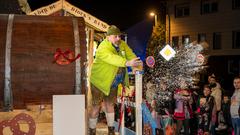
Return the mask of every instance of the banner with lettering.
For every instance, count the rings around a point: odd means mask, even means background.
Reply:
[[[76,7],[64,0],[60,0],[51,4],[40,8],[33,11],[29,13],[26,14],[29,15],[50,15],[62,9],[75,16],[79,17],[83,17],[86,23],[96,29],[100,31],[106,32],[109,26],[108,24],[102,21],[86,12],[82,10],[77,7]]]
[[[31,12],[26,15],[50,15],[62,9],[63,5],[63,1],[61,0],[59,1],[58,1],[47,6],[42,7]]]
[[[63,8],[66,11],[74,15],[74,16],[83,17],[86,22],[91,25],[98,29],[98,30],[103,31],[107,31],[107,29],[109,26],[108,24],[100,20],[86,12],[72,5],[66,1],[64,1]]]

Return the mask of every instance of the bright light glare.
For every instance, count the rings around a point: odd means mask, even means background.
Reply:
[[[155,16],[155,14],[156,13],[152,12],[151,11],[150,16]]]

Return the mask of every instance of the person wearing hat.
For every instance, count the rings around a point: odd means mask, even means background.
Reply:
[[[128,86],[128,80],[127,67],[131,67],[135,69],[140,66],[142,66],[142,62],[133,52],[127,44],[127,43],[121,40],[121,36],[122,32],[115,26],[113,25],[108,28],[108,30],[106,34],[106,38],[102,41],[97,49],[94,61],[91,70],[90,81],[92,96],[92,103],[89,112],[89,129],[90,135],[96,135],[96,128],[97,120],[101,105],[102,101],[106,111],[105,111],[108,127],[108,135],[115,135],[114,128],[114,103],[116,102],[118,87],[119,84],[123,84],[124,86]]]

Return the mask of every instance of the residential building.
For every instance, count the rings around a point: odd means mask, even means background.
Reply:
[[[195,41],[200,42],[206,41],[209,45],[208,52],[209,55],[208,64],[209,65],[208,72],[212,72],[216,74],[221,77],[224,84],[222,85],[226,85],[227,89],[232,85],[232,77],[240,74],[240,0],[168,0],[167,3],[166,28],[166,39],[172,46],[177,47],[181,47],[186,39],[191,42]]]

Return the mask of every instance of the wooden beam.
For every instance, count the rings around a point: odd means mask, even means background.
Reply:
[[[136,87],[135,91],[136,95],[135,94],[136,104],[136,110],[135,114],[136,120],[136,135],[142,135],[143,128],[142,123],[142,105],[141,107],[142,101],[142,72],[144,71],[136,71],[135,78],[135,89]]]
[[[8,18],[7,32],[6,35],[6,42],[5,59],[5,76],[4,93],[4,111],[11,111],[13,108],[13,104],[11,82],[11,56],[12,40],[12,32],[14,16],[13,14],[10,14]]]

